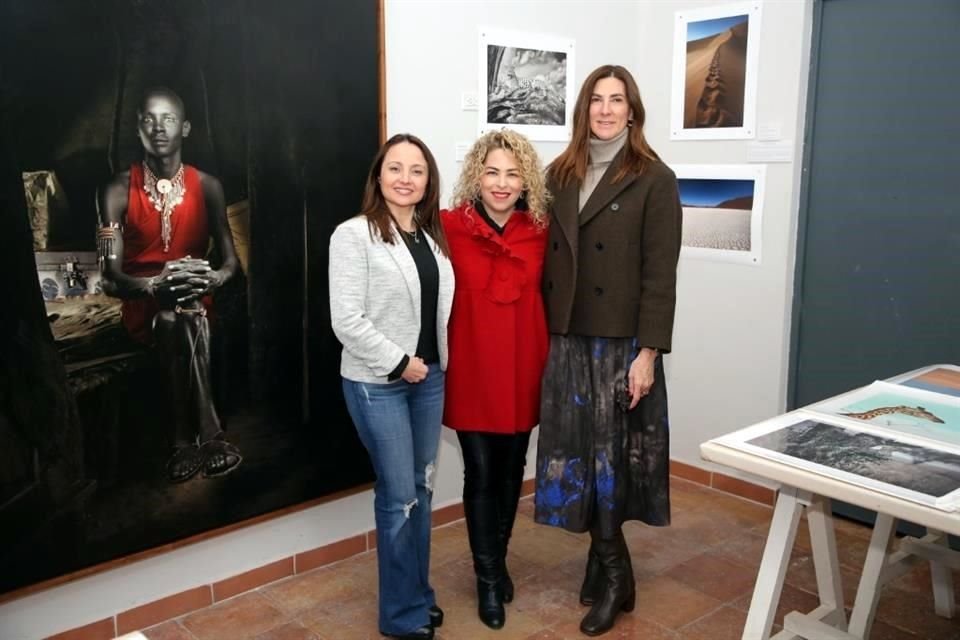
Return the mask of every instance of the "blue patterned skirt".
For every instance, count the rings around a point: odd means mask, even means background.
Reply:
[[[669,437],[666,387],[661,355],[655,361],[653,388],[632,411],[624,411],[618,405],[629,367],[637,351],[635,338],[603,338],[555,334],[551,336],[549,355],[543,380],[536,474],[535,522],[561,527],[578,533],[596,527],[604,538],[612,537],[626,520],[639,520],[651,525],[664,526],[670,523],[669,486]]]

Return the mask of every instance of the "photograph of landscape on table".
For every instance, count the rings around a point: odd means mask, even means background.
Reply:
[[[920,389],[879,381],[867,386],[831,399],[806,407],[808,411],[853,421],[897,435],[901,434],[931,442],[955,446],[960,452],[960,398]]]
[[[833,423],[803,410],[798,410],[718,438],[715,443],[789,465],[799,469],[946,511],[954,511],[960,498],[960,450],[954,451],[932,446],[924,446],[906,438],[888,436],[862,428]]]
[[[753,138],[754,132],[760,15],[760,2],[748,2],[679,12],[675,14],[675,27],[671,135],[672,139],[722,139]]]
[[[574,45],[574,40],[541,35],[480,29],[479,131],[481,135],[490,130],[509,127],[535,140],[568,141],[572,128]]]
[[[921,373],[896,382],[900,386],[910,387],[953,396],[960,397],[960,367],[953,365],[937,365]]]
[[[765,167],[761,165],[677,165],[672,167],[677,177],[683,214],[682,255],[705,259],[759,264],[761,253],[761,219]]]

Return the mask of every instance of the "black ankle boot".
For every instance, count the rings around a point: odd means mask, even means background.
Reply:
[[[595,538],[593,541],[597,558],[604,577],[603,587],[600,599],[596,601],[581,622],[580,629],[585,635],[596,636],[605,633],[612,628],[620,611],[629,612],[635,608],[635,584],[628,550],[621,532],[616,538],[607,540]]]
[[[478,605],[478,616],[483,623],[490,628],[495,629],[499,629],[503,627],[505,623],[505,611],[503,605],[503,599],[499,585],[496,581],[491,582],[482,578],[478,578],[477,583]]]
[[[439,607],[435,605],[428,609],[429,621],[429,626],[436,628],[442,626],[444,618],[444,611]]]
[[[435,636],[433,626],[427,625],[405,634],[391,634],[380,632],[382,636],[396,640],[432,640]]]
[[[593,543],[591,542],[584,578],[580,591],[579,601],[582,605],[591,606],[602,597],[604,582],[604,573],[595,552]]]

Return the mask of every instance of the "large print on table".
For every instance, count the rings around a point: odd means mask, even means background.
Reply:
[[[921,441],[905,436],[896,438],[864,428],[835,424],[801,410],[778,417],[719,438],[717,443],[781,462],[810,472],[943,510],[954,511],[960,499],[960,448],[927,446]]]
[[[737,139],[754,137],[757,86],[758,50],[761,10],[759,2],[748,2],[680,11],[675,14],[671,131],[671,139]]]
[[[873,384],[808,407],[807,410],[866,424],[890,432],[895,435],[904,434],[960,448],[960,398],[915,388],[884,382],[874,382]]]
[[[672,165],[677,177],[683,214],[682,255],[702,259],[759,264],[761,259],[762,225],[765,167],[761,165]]]
[[[572,131],[572,113],[574,101],[574,40],[538,34],[498,31],[482,28],[479,35],[479,134],[508,126],[533,140],[568,141]]]
[[[377,3],[321,6],[309,0],[279,3],[112,0],[102,3],[11,0],[0,7],[0,233],[7,308],[0,332],[0,594],[238,523],[367,483],[373,474],[341,400],[338,345],[330,329],[326,272],[328,238],[335,225],[355,213],[368,165],[379,144]],[[229,280],[208,273],[235,262],[238,266]],[[108,270],[117,264],[134,282]],[[350,65],[324,63],[348,56]],[[195,274],[181,282],[181,266]]]

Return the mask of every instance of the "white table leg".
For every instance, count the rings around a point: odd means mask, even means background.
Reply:
[[[821,496],[815,496],[807,512],[818,592],[822,610],[832,607],[833,611],[821,617],[821,621],[841,630],[846,630],[846,617],[844,607],[842,586],[830,500]]]
[[[795,539],[803,504],[799,498],[799,493],[795,488],[783,487],[778,496],[747,617],[742,640],[767,640],[770,635]]]
[[[878,513],[871,538],[849,625],[849,633],[856,638],[868,638],[870,632],[880,594],[881,582],[889,551],[896,520],[893,516]]]
[[[930,565],[932,580],[932,584],[936,614],[952,620],[956,612],[953,583],[951,568],[945,564],[931,560]],[[928,529],[928,534],[940,535],[937,544],[948,547],[948,535]]]

